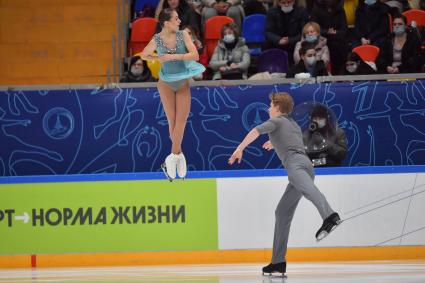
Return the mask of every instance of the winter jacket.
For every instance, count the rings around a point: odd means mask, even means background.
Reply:
[[[329,49],[327,45],[327,39],[321,36],[320,36],[315,47],[316,53],[316,58],[317,60],[321,60],[326,64],[324,65],[328,66],[330,59]],[[304,36],[300,41],[296,43],[293,56],[294,56],[294,61],[296,65],[300,60],[299,50],[300,50],[302,41],[306,41],[305,40]]]
[[[226,48],[225,44],[221,39],[218,43],[215,49],[209,64],[209,66],[214,72],[212,80],[221,79],[221,73],[219,70],[220,67],[230,65],[230,63],[234,63],[238,64],[238,67],[242,72],[243,79],[247,79],[247,74],[250,63],[250,54],[244,38],[240,37],[239,38],[233,49],[230,50]]]

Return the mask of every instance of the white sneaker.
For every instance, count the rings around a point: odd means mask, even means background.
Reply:
[[[178,156],[172,153],[166,157],[165,161],[166,171],[169,178],[174,179],[176,178],[176,172],[178,160]]]
[[[179,153],[181,154],[176,155],[178,159],[177,164],[177,173],[180,178],[185,178],[185,177],[187,173],[187,166],[185,156],[184,157],[183,153]]]

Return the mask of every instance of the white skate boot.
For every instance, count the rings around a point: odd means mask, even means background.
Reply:
[[[178,155],[172,153],[166,157],[165,161],[161,166],[162,169],[167,177],[170,181],[174,180],[176,178],[176,174],[178,159]]]
[[[184,157],[183,153],[181,153],[177,155],[178,160],[177,163],[177,174],[180,178],[184,179],[187,173],[187,166],[185,156]]]

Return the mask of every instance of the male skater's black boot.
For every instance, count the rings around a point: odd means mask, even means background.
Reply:
[[[279,275],[283,276],[286,272],[286,262],[280,262],[282,263],[278,263],[274,264],[272,263],[262,268],[263,275]]]
[[[331,215],[324,220],[322,225],[320,229],[317,231],[316,236],[317,241],[319,241],[326,237],[329,233],[333,231],[338,225],[342,223],[342,222],[338,214],[339,213],[332,213]]]

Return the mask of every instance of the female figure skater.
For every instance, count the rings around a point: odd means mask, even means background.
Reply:
[[[147,60],[156,58],[161,61],[161,68],[159,74],[159,79],[157,86],[162,104],[168,121],[170,138],[172,142],[171,154],[167,156],[162,167],[170,181],[176,178],[176,170],[179,178],[184,178],[187,172],[186,161],[181,148],[185,126],[190,110],[191,95],[189,85],[189,79],[194,76],[202,73],[206,67],[194,61],[199,60],[199,55],[196,48],[187,32],[179,30],[180,20],[176,11],[167,8],[161,11],[158,19],[162,28],[161,32],[154,35],[152,39],[141,54],[142,59]],[[153,54],[156,51],[158,55]]]
[[[293,99],[288,93],[282,92],[271,94],[271,101],[269,111],[270,119],[251,130],[237,148],[229,159],[229,164],[232,165],[237,159],[239,164],[242,160],[243,150],[261,134],[269,134],[269,141],[264,144],[263,148],[270,150],[274,148],[278,156],[287,171],[289,183],[276,209],[275,216],[276,215],[273,248],[272,260],[269,265],[263,268],[263,274],[271,274],[276,273],[283,276],[286,271],[286,255],[289,232],[292,219],[299,201],[303,195],[315,205],[324,221],[321,227],[316,234],[316,239],[319,241],[328,235],[335,227],[341,223],[338,213],[334,212],[324,196],[314,184],[314,173],[312,164],[305,152],[301,129],[293,119],[288,116],[292,111],[293,107]]]

